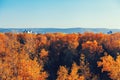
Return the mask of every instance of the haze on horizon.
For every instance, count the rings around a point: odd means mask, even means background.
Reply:
[[[115,29],[119,28],[120,30],[120,0],[0,0],[0,28],[72,28],[76,27],[91,28],[117,28]]]

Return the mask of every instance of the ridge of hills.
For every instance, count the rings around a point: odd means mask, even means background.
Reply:
[[[0,28],[0,32],[4,32],[2,33],[9,32],[19,32],[17,33],[21,32],[24,32],[26,30],[31,31],[37,33],[50,33],[48,32],[53,33],[57,32],[68,33],[80,33],[89,32],[100,33],[98,32],[106,33],[110,31],[114,32],[112,33],[119,32],[120,32],[120,29],[114,29],[100,28]]]

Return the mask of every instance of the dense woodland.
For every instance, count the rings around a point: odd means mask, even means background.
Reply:
[[[119,56],[120,50],[120,33],[108,34],[98,33],[86,32],[82,34],[80,33],[73,33],[69,34],[61,33],[54,33],[38,34],[18,33],[0,33],[0,80],[120,80],[120,54]]]

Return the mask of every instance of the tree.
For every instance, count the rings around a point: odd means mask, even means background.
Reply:
[[[58,74],[57,80],[90,80],[91,79],[91,75],[88,62],[85,61],[85,57],[84,54],[81,54],[80,59],[80,65],[78,65],[74,62],[72,65],[71,69],[67,69],[66,67],[62,66],[60,66],[60,70],[59,68],[57,75]],[[63,76],[65,77],[62,77]]]
[[[82,44],[82,50],[91,54],[98,53],[102,53],[103,51],[102,46],[98,44],[96,40],[92,41],[87,41],[87,42]]]
[[[59,68],[57,75],[58,74],[57,80],[85,80],[84,76],[80,75],[79,76],[78,69],[79,71],[79,66],[77,66],[75,62],[74,64],[73,62],[72,67],[70,71],[70,73],[69,73],[67,68],[63,66],[60,66],[60,70]]]
[[[45,79],[49,76],[48,75],[43,69],[43,65],[38,65],[37,61],[35,60],[37,59],[31,60],[27,54],[21,53],[19,56],[20,59],[18,63],[18,78],[22,79],[23,80],[47,80]]]
[[[57,73],[58,75],[57,80],[66,80],[68,76],[68,71],[66,67],[62,66],[60,66],[60,68],[58,72]]]
[[[119,54],[115,60],[114,59],[113,57],[109,55],[105,55],[105,56],[101,58],[101,61],[98,61],[98,67],[102,67],[102,72],[107,71],[109,76],[110,76],[111,79],[116,80],[120,80],[120,56]]]

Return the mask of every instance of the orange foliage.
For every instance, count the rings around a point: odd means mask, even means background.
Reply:
[[[36,49],[36,45],[37,47],[36,42],[36,35],[34,34],[25,34],[24,36],[26,41],[25,48],[26,48],[26,52],[34,53]]]
[[[18,78],[20,78],[22,80],[45,80],[48,76],[46,72],[44,71],[43,70],[43,66],[42,65],[38,65],[37,61],[35,60],[37,59],[32,60],[29,58],[27,54],[23,54],[23,53],[19,55],[20,61],[19,59],[18,66],[18,76],[19,74]]]
[[[0,33],[0,53],[5,52],[6,44],[8,39],[7,36],[3,35],[5,34]]]
[[[99,53],[103,52],[102,46],[99,46],[96,40],[92,41],[94,42],[90,41],[86,41],[88,42],[82,44],[82,50],[89,51],[89,53],[97,53],[95,52]]]
[[[41,34],[42,35],[37,35],[37,45],[39,46],[47,44],[47,37],[46,36]]]
[[[102,72],[105,71],[109,72],[109,74],[107,75],[109,75],[111,79],[115,80],[119,80],[120,78],[120,55],[117,56],[116,60],[114,60],[112,56],[108,55],[105,56],[100,59],[103,60],[98,62],[98,67],[102,67],[100,66],[104,67],[102,68]]]
[[[60,66],[60,68],[57,74],[58,74],[57,80],[66,80],[68,77],[68,71],[66,67],[62,66]]]
[[[120,52],[120,33],[108,34],[99,33],[85,32],[84,34],[76,33],[69,34],[61,33],[54,33],[38,34],[18,33],[0,33],[0,80],[47,80],[45,79],[51,80],[55,80],[57,77],[57,80],[102,80],[105,78],[106,80],[110,78],[114,80],[116,80],[120,79],[119,77],[120,73],[119,69],[120,67],[120,56],[117,56],[117,53]],[[108,76],[103,73],[102,74],[103,71],[107,71],[109,76]],[[108,55],[104,56],[104,52],[108,52]],[[101,72],[99,66],[100,67],[103,67]],[[67,65],[65,66],[60,66],[62,65]],[[101,58],[101,61],[97,61],[100,60]],[[97,63],[98,65],[98,67],[97,68]]]
[[[65,42],[68,42],[69,48],[72,49],[72,48],[75,49],[77,48],[79,44],[78,39],[78,34],[66,34],[68,35],[64,36],[62,40]]]
[[[58,76],[57,80],[85,80],[84,76],[81,76],[78,74],[79,66],[75,65],[77,64],[75,63],[72,64],[71,72],[69,74],[67,68],[63,66],[60,66],[60,68],[58,72]]]
[[[42,65],[38,65],[38,62],[37,64],[36,59],[32,60],[31,60],[27,54],[22,53],[20,54],[14,53],[14,56],[11,55],[13,54],[10,54],[6,56],[2,59],[0,59],[0,67],[1,65],[0,70],[0,75],[2,80],[45,80],[48,76],[48,75],[44,70],[43,72],[43,67]]]
[[[42,49],[40,53],[40,56],[41,58],[49,56],[48,55],[48,51],[47,51],[44,49]]]
[[[78,65],[74,62],[72,65],[71,69],[70,69],[70,74],[69,71],[68,73],[69,69],[65,68],[67,67],[61,66],[60,65],[60,69],[59,69],[57,74],[58,74],[57,80],[83,80],[92,79],[90,78],[91,76],[89,66],[87,62],[85,62],[85,58],[84,54],[81,54],[80,58],[81,60],[80,61],[80,65]]]

